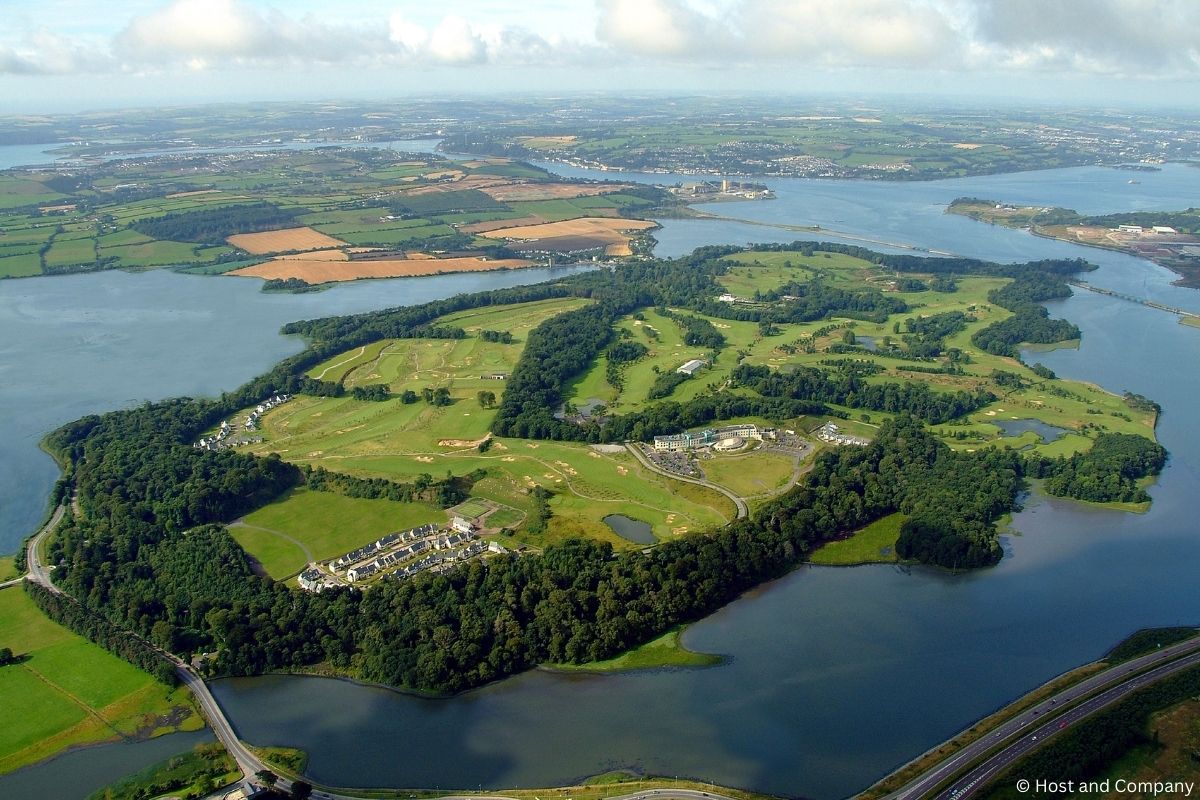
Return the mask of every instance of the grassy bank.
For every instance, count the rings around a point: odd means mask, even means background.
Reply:
[[[21,573],[16,567],[14,563],[14,556],[10,555],[0,557],[0,582],[11,580],[19,577]]]
[[[489,798],[502,797],[518,800],[603,800],[655,789],[679,789],[717,793],[735,800],[772,800],[774,796],[684,779],[650,776],[635,779],[630,773],[614,772],[596,776],[578,785],[552,788],[491,790],[482,792],[455,790],[454,794],[469,797],[476,796]],[[391,800],[444,797],[447,791],[403,789],[397,790],[364,790],[337,788],[337,794],[368,799]]]
[[[70,747],[131,738],[143,738],[180,730],[199,730],[204,723],[191,707],[189,694],[183,689],[170,690],[133,666],[44,617],[24,591],[14,587],[0,592],[0,646],[10,647],[21,662],[0,668],[0,705],[5,711],[5,724],[0,727],[0,774],[44,759]]]
[[[680,641],[683,628],[676,628],[660,637],[612,659],[581,664],[555,664],[545,665],[548,670],[570,672],[615,672],[646,669],[668,668],[705,667],[721,663],[724,659],[718,655],[693,652],[685,648]]]
[[[845,539],[829,542],[812,554],[810,562],[814,564],[844,566],[871,563],[890,563],[896,561],[895,545],[906,516],[895,512],[874,522]]]
[[[137,800],[168,795],[177,798],[198,798],[238,780],[242,776],[233,760],[219,743],[198,745],[192,752],[172,757],[142,770],[90,795],[87,800]]]

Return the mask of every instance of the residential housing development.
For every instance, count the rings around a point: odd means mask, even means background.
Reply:
[[[247,432],[257,431],[259,419],[267,411],[289,401],[293,397],[285,393],[278,393],[264,401],[251,410],[241,425],[231,424],[229,420],[223,420],[216,432],[209,436],[203,437],[194,444],[195,448],[216,451],[240,445],[261,442],[261,438],[249,436],[245,433],[235,433],[239,426]]]
[[[430,523],[408,530],[394,532],[364,546],[322,564],[311,564],[299,575],[298,584],[305,590],[319,592],[326,588],[357,584],[378,574],[385,573],[392,578],[406,578],[426,570],[440,571],[487,553],[497,554],[506,552],[505,548],[494,542],[489,543],[478,538],[475,523],[461,517],[455,517],[448,528]]]
[[[839,426],[832,422],[828,422],[816,429],[815,434],[819,439],[827,443],[837,445],[867,446],[871,444],[870,440],[863,438],[841,433]]]

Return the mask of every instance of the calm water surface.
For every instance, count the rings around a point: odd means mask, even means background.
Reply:
[[[641,544],[653,544],[658,541],[652,532],[652,528],[648,523],[622,515],[611,514],[603,518],[603,522],[616,533],[626,540]]]
[[[429,700],[328,679],[283,677],[220,681],[213,688],[243,736],[254,744],[299,746],[309,751],[312,778],[341,785],[492,787],[553,785],[617,767],[689,776],[791,796],[842,798],[1027,689],[1102,652],[1136,627],[1200,622],[1200,597],[1194,579],[1200,544],[1194,526],[1200,432],[1189,411],[1200,389],[1200,330],[1179,327],[1171,315],[1100,295],[1082,293],[1051,307],[1085,332],[1080,349],[1042,352],[1035,357],[1062,375],[1148,395],[1165,406],[1158,437],[1173,454],[1144,516],[1104,511],[1066,501],[1032,497],[1004,541],[1006,557],[997,568],[959,576],[886,566],[839,569],[806,568],[757,591],[689,629],[684,641],[692,648],[731,656],[725,664],[709,669],[594,676],[534,672],[449,700]],[[265,296],[232,280],[109,273],[102,275],[0,282],[0,446],[18,471],[0,476],[0,509],[12,544],[36,523],[55,470],[32,446],[46,429],[87,412],[166,395],[228,389],[301,346],[274,333],[287,320],[411,302],[489,285],[487,277],[440,278],[360,284],[313,295]],[[1045,240],[943,214],[944,204],[958,195],[1071,206],[1081,211],[1189,207],[1200,192],[1200,170],[1170,166],[1128,186],[1128,172],[1087,168],[922,184],[772,181],[778,201],[719,205],[718,213],[788,224],[819,224],[845,232],[998,260],[1083,256],[1102,266],[1088,281],[1200,311],[1200,294],[1170,286],[1171,274],[1137,258]],[[702,244],[813,237],[744,223],[671,220],[657,234],[662,254],[679,254]],[[491,277],[520,283],[540,276],[530,272]]]

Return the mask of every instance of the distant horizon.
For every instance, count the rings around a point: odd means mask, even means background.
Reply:
[[[264,96],[240,98],[191,98],[165,102],[128,102],[123,99],[65,108],[0,109],[0,121],[33,116],[66,117],[93,114],[143,113],[184,109],[257,106],[386,105],[415,100],[430,102],[534,101],[604,99],[621,99],[630,101],[662,99],[683,100],[738,98],[761,103],[803,103],[849,110],[859,105],[897,112],[948,109],[990,109],[1014,112],[1039,111],[1123,114],[1152,112],[1200,118],[1200,108],[1156,99],[1107,103],[1077,99],[1068,102],[1046,97],[1010,95],[984,96],[960,93],[935,94],[908,92],[865,93],[856,91],[812,90],[789,92],[766,89],[745,90],[729,89],[645,89],[634,93],[617,89],[581,89],[495,91],[463,89],[452,92],[432,90],[414,91],[383,96],[351,95],[315,95],[311,97]]]

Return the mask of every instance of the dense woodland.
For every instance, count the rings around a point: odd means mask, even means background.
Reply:
[[[67,524],[49,547],[56,582],[90,613],[179,653],[216,652],[206,668],[215,674],[250,674],[323,662],[366,679],[439,691],[458,691],[549,661],[579,662],[608,657],[660,634],[670,626],[702,616],[763,581],[785,573],[822,542],[899,510],[908,516],[898,547],[904,557],[953,568],[984,566],[1000,559],[994,521],[1014,506],[1030,467],[1019,453],[984,448],[974,454],[950,451],[912,413],[936,421],[978,406],[982,396],[934,396],[905,382],[866,388],[850,369],[833,378],[779,376],[745,367],[740,378],[764,393],[718,392],[683,403],[659,402],[638,413],[578,424],[555,418],[565,387],[614,342],[613,323],[640,308],[663,306],[698,310],[717,292],[728,248],[704,248],[685,260],[645,262],[582,274],[545,284],[486,292],[368,314],[291,324],[284,331],[308,336],[311,346],[256,380],[215,400],[176,399],[82,419],[56,430],[45,443],[67,466],[59,497],[75,488],[84,513]],[[305,378],[306,370],[336,354],[380,339],[464,335],[460,329],[435,326],[438,317],[470,308],[571,296],[593,302],[547,320],[529,333],[523,354],[510,377],[492,429],[496,435],[590,441],[634,440],[748,415],[779,419],[827,411],[825,401],[898,412],[868,448],[847,447],[823,454],[798,486],[751,517],[718,530],[665,543],[650,551],[614,554],[608,545],[572,540],[533,555],[505,555],[402,581],[382,580],[369,591],[298,592],[254,575],[243,552],[221,525],[299,485],[356,496],[427,500],[445,505],[465,494],[478,475],[446,481],[424,480],[403,484],[299,469],[277,458],[198,450],[189,443],[219,420],[277,391],[335,393],[342,385]],[[953,260],[956,267],[917,259],[903,263],[912,270],[961,273],[1027,269]],[[1102,451],[1105,458],[1137,457],[1130,475],[1156,462],[1152,456],[1117,445]],[[1090,465],[1038,462],[1037,475],[1086,475]]]
[[[927,383],[870,383],[854,371],[842,370],[835,372],[809,367],[800,367],[789,373],[783,373],[766,366],[743,365],[735,369],[732,378],[736,385],[748,388],[765,397],[781,397],[829,403],[855,408],[910,414],[932,424],[943,423],[969,413],[995,400],[995,395],[983,390],[975,392],[934,392]]]
[[[246,204],[230,205],[183,212],[175,212],[136,221],[130,226],[133,230],[156,239],[215,244],[223,244],[226,237],[237,234],[281,229],[298,225],[294,218],[307,212],[302,209],[281,209],[265,201]]]
[[[1167,452],[1160,445],[1143,437],[1129,434],[1106,433],[1098,436],[1089,451],[1058,459],[1032,459],[1031,476],[1045,478],[1044,488],[1050,494],[1094,502],[1125,502],[1134,503],[1149,502],[1150,497],[1137,481],[1158,474],[1166,463]]]

